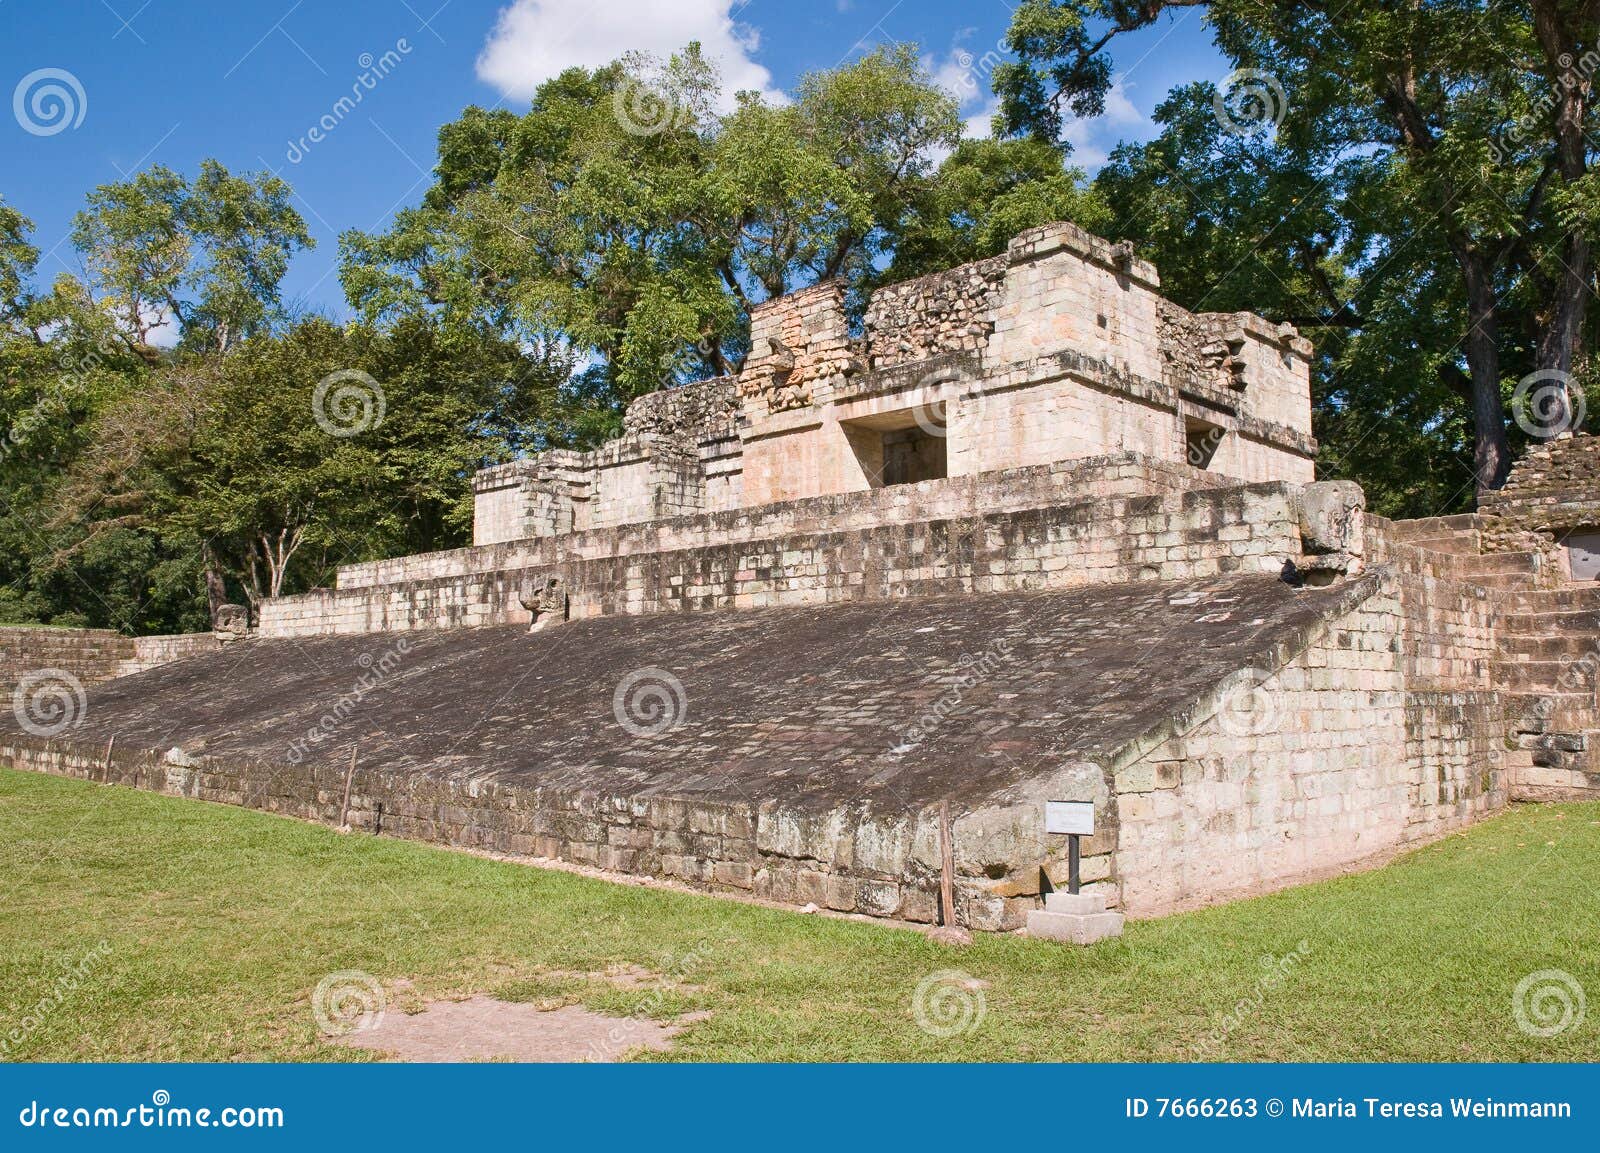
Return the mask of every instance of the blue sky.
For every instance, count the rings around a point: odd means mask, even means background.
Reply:
[[[0,90],[13,94],[12,116],[0,118],[0,196],[34,220],[43,280],[77,268],[66,234],[87,190],[158,163],[192,175],[203,158],[216,157],[233,171],[271,169],[291,183],[318,247],[297,257],[284,286],[289,299],[336,316],[347,314],[336,276],[337,235],[346,228],[382,229],[398,208],[417,202],[428,184],[437,128],[472,103],[522,109],[537,82],[565,65],[594,66],[633,48],[663,53],[697,37],[716,55],[730,84],[781,93],[807,71],[836,65],[887,41],[915,41],[978,126],[985,122],[988,70],[1010,17],[1003,0],[732,0],[198,0],[0,0]],[[1092,166],[1118,139],[1149,136],[1149,113],[1173,85],[1197,78],[1221,79],[1228,71],[1195,10],[1187,9],[1123,44],[1116,57],[1122,80],[1104,119],[1073,128],[1079,162]],[[361,103],[318,142],[306,135],[366,75]],[[29,99],[52,85],[67,95],[68,117],[34,110]]]

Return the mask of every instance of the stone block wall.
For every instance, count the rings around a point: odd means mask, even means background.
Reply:
[[[1541,550],[1555,566],[1566,572],[1566,553],[1559,543],[1564,535],[1576,529],[1600,529],[1600,437],[1578,434],[1532,445],[1515,464],[1503,488],[1482,494],[1478,509],[1483,521],[1483,539],[1485,551],[1521,552],[1531,548]]]
[[[820,814],[788,809],[776,801],[697,801],[540,788],[468,777],[371,770],[357,765],[347,818],[354,828],[457,847],[569,862],[617,872],[665,877],[701,887],[777,901],[926,923],[936,920],[940,861],[936,810],[880,816],[833,811]],[[111,755],[58,742],[13,737],[0,741],[0,762],[15,768],[129,786],[336,825],[343,805],[343,769],[311,763],[286,772],[283,766],[113,748]],[[990,930],[1017,928],[1030,903],[1001,895],[992,880],[963,871],[956,880],[957,923]]]
[[[62,669],[85,686],[113,678],[136,656],[133,638],[111,630],[15,626],[0,627],[0,692],[7,704],[21,677],[28,673],[45,669]]]
[[[1491,608],[1474,588],[1447,586],[1390,568],[1369,580],[1376,590],[1348,613],[1317,628],[1302,651],[1277,668],[1268,660],[1236,677],[1198,711],[1206,719],[1111,767],[1116,842],[1097,846],[1109,859],[1097,872],[1113,875],[1113,893],[1132,914],[1155,915],[1341,873],[1460,827],[1506,804],[1510,792],[1502,760],[1498,700],[1488,673],[1495,642]]]
[[[345,565],[338,570],[337,587],[342,590],[551,565],[567,557],[587,558],[761,540],[785,535],[900,524],[916,520],[964,517],[988,511],[1011,511],[1117,495],[1169,493],[1230,487],[1229,480],[1183,466],[1118,454],[918,483],[704,514],[596,532],[579,532],[562,541],[528,539]]]
[[[1131,253],[1068,224],[1053,224],[1019,235],[1002,255],[878,290],[868,303],[860,337],[851,337],[843,283],[829,281],[751,308],[751,350],[738,377],[665,390],[633,403],[622,439],[588,458],[590,508],[572,514],[576,528],[631,523],[689,510],[748,507],[882,486],[882,435],[918,429],[945,439],[949,477],[1133,450],[1169,463],[1186,460],[1191,420],[1216,428],[1222,440],[1199,464],[1238,481],[1312,481],[1315,446],[1310,430],[1309,341],[1248,313],[1191,315],[1160,297],[1157,270]],[[499,468],[480,483],[477,544],[497,543],[518,530],[537,536],[561,518],[506,510],[507,502],[549,499],[537,483],[519,490]],[[672,455],[653,442],[670,438],[682,467],[663,480],[660,461]]]
[[[133,637],[133,657],[121,665],[116,675],[122,676],[220,650],[223,643],[214,632],[156,635]]]
[[[929,516],[915,489],[950,490],[951,481],[907,485],[902,516],[884,518],[876,501],[859,497],[854,520],[815,508],[808,524],[794,508],[690,518],[672,537],[638,526],[515,550],[507,547],[477,562],[490,567],[464,573],[458,557],[442,554],[441,575],[400,580],[392,569],[363,575],[387,580],[268,601],[261,609],[261,634],[274,637],[525,623],[524,594],[554,575],[564,583],[571,616],[769,606],[920,595],[1049,588],[1149,578],[1182,580],[1236,572],[1277,572],[1302,546],[1291,486],[1274,484],[1062,502],[1060,488],[1051,503],[1007,511],[982,502],[992,486],[971,484],[947,516]],[[1163,474],[1129,464],[1124,480],[1104,479],[1103,485],[1138,483]],[[1033,484],[1036,502],[1053,475],[1049,469],[1019,476]]]
[[[1159,278],[1154,266],[1133,256],[1130,249],[1112,244],[1071,225],[1057,224],[1030,230],[1013,239],[1007,251],[1009,266],[988,355],[995,365],[1023,363],[1065,349],[1112,366],[1116,371],[1151,381],[1160,381],[1162,369],[1158,321],[1160,303]]]
[[[0,626],[0,699],[8,701],[24,674],[50,669],[63,670],[85,686],[219,649],[221,643],[213,633],[130,637],[113,630],[56,628],[39,626]]]

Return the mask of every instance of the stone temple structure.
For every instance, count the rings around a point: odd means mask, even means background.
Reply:
[[[338,821],[352,764],[348,823],[374,831],[687,882],[773,901],[996,930],[1019,927],[1065,873],[1065,841],[1044,830],[1046,801],[1092,802],[1097,831],[1082,847],[1089,891],[1132,916],[1190,907],[1364,866],[1516,801],[1599,796],[1600,593],[1589,560],[1600,519],[1600,443],[1580,435],[1532,451],[1504,490],[1475,514],[1396,523],[1368,514],[1355,484],[1315,481],[1306,340],[1250,314],[1191,314],[1163,299],[1153,267],[1067,224],[1022,234],[1001,256],[878,291],[853,331],[837,284],[823,284],[754,309],[751,354],[740,375],[660,392],[632,404],[621,437],[589,453],[553,452],[479,473],[472,547],[345,566],[335,587],[266,602],[250,638],[91,685],[66,725],[0,714],[0,762]],[[953,869],[953,908],[940,909],[946,849]]]

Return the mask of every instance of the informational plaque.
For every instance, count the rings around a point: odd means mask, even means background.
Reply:
[[[1095,805],[1091,802],[1063,801],[1047,801],[1045,816],[1045,831],[1049,834],[1085,835],[1091,837],[1094,833]]]

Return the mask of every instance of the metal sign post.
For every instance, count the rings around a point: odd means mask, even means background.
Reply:
[[[1066,835],[1068,839],[1068,893],[1079,894],[1081,881],[1081,852],[1080,837],[1093,835],[1095,810],[1093,802],[1051,801],[1046,803],[1045,822],[1046,834]]]
[[[1124,920],[1123,913],[1107,911],[1105,891],[1081,892],[1081,837],[1094,835],[1095,806],[1092,802],[1070,801],[1047,801],[1045,815],[1045,833],[1068,836],[1068,893],[1054,892],[1048,888],[1048,874],[1042,870],[1041,888],[1045,908],[1029,911],[1027,921],[1028,935],[1083,945],[1120,935]]]

